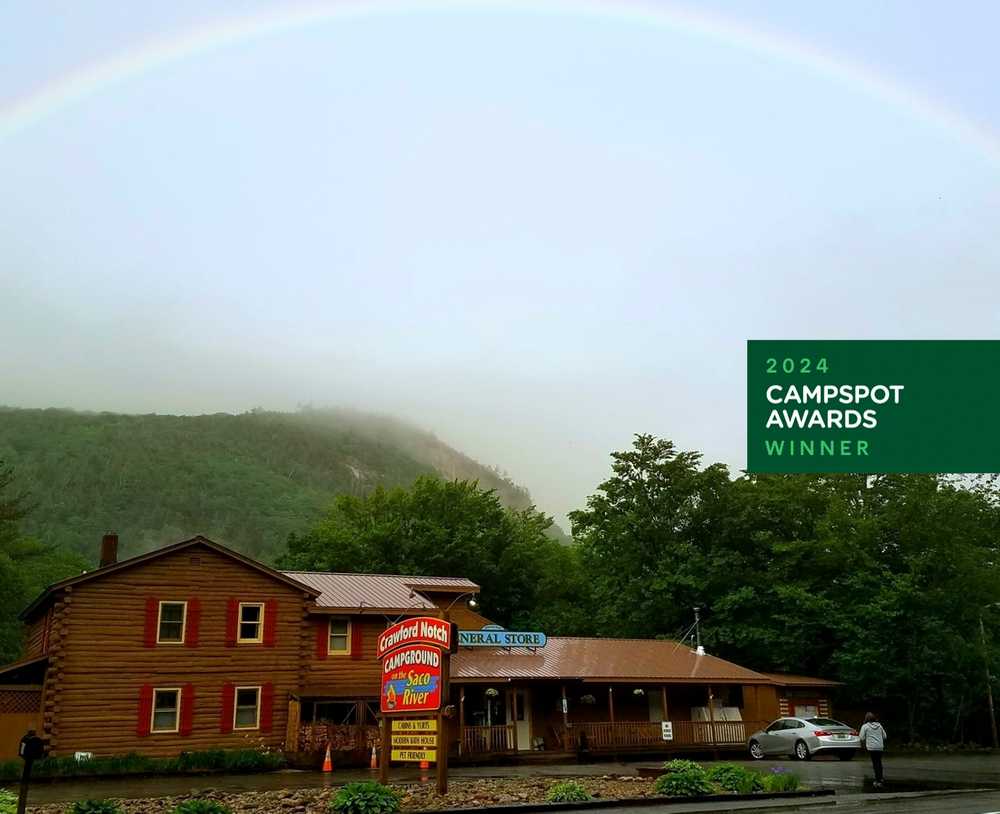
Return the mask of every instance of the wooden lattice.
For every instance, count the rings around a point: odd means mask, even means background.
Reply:
[[[0,713],[30,713],[39,711],[41,703],[41,692],[37,690],[22,690],[0,689]]]

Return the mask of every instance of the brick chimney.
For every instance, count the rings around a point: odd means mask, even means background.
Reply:
[[[106,533],[102,538],[99,567],[102,568],[116,563],[118,559],[118,535],[115,533]]]

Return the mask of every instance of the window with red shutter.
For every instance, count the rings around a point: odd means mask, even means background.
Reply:
[[[328,655],[329,623],[327,619],[320,619],[316,627],[316,658],[324,661]]]
[[[274,692],[273,684],[270,682],[263,684],[261,689],[260,712],[260,720],[259,727],[262,732],[269,732],[272,730],[273,714]]]
[[[190,682],[183,686],[181,693],[180,710],[179,733],[182,737],[191,735],[192,729],[194,705],[195,693],[194,687]]]
[[[351,634],[350,657],[354,660],[359,660],[363,658],[362,634],[363,630],[360,618],[351,619],[350,628]]]
[[[229,598],[227,605],[226,630],[226,636],[225,645],[228,647],[235,647],[237,642],[238,621],[239,607],[239,601],[234,598]]]
[[[267,647],[274,647],[276,642],[276,631],[278,602],[274,599],[270,599],[265,602],[263,636],[263,644]]]
[[[235,695],[235,685],[231,683],[223,684],[221,703],[220,732],[225,733],[229,733],[233,730]]]
[[[147,597],[146,602],[145,614],[144,645],[148,648],[155,648],[157,640],[157,630],[159,615],[159,601],[154,597]]]
[[[201,607],[200,609],[200,599],[196,597],[190,597],[187,602],[187,616],[185,630],[185,645],[190,648],[194,648],[198,647],[199,642]]]
[[[153,686],[149,684],[143,684],[140,690],[138,706],[136,732],[138,736],[142,737],[150,735],[153,700]]]

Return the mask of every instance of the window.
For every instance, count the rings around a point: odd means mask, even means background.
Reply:
[[[179,725],[180,690],[176,688],[168,689],[154,689],[153,694],[152,720],[150,728],[152,732],[164,732],[169,733],[178,731]]]
[[[345,655],[350,653],[350,621],[346,619],[331,619],[329,631],[329,643],[328,652],[331,654],[340,654]]]
[[[235,694],[234,729],[257,729],[259,725],[259,713],[260,687],[236,687]]]
[[[183,643],[184,639],[186,616],[186,602],[163,601],[159,603],[159,609],[157,635],[157,643]]]
[[[264,603],[239,603],[239,619],[238,642],[258,643],[262,641]]]

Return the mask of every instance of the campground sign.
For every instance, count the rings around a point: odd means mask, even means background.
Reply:
[[[376,648],[376,656],[381,659],[385,654],[403,645],[423,644],[432,645],[447,651],[452,650],[454,639],[453,624],[443,619],[432,617],[417,617],[401,621],[389,627],[379,635]]]

